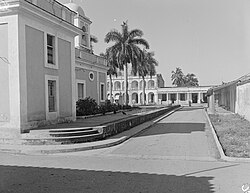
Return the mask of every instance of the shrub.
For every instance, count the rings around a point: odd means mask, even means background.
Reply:
[[[98,113],[98,106],[95,100],[96,99],[93,99],[89,97],[88,97],[84,99],[79,99],[76,103],[76,108],[77,116],[81,116],[90,115]]]

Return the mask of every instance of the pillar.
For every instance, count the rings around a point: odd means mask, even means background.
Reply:
[[[199,91],[198,96],[198,103],[201,103],[201,93]]]
[[[154,96],[155,99],[155,103],[158,104],[159,104],[158,97],[158,93],[154,93],[155,98]]]

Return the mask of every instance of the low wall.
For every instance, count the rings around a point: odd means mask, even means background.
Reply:
[[[236,113],[237,113],[245,118],[249,121],[250,121],[250,99],[249,101],[250,93],[250,82],[248,83],[237,86],[237,94],[236,109]]]
[[[167,113],[181,106],[179,105],[175,105],[177,106],[172,106],[168,107],[153,111],[154,112],[149,112],[145,114],[141,114],[137,116],[128,118],[129,119],[122,120],[112,123],[109,124],[103,127],[103,138],[117,134],[134,127],[147,121],[149,121],[157,117]]]

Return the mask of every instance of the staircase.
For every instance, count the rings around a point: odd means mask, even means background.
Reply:
[[[30,133],[24,134],[22,134],[21,144],[24,145],[52,145],[73,144],[94,141],[102,138],[102,127],[84,127],[82,128],[64,128],[56,129],[36,130],[31,130]]]

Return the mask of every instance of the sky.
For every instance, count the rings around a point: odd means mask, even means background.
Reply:
[[[115,29],[121,31],[121,25],[123,21],[128,21],[129,29],[141,29],[144,33],[143,37],[150,43],[150,51],[153,51],[158,62],[157,73],[161,73],[165,81],[165,86],[171,86],[171,72],[180,67],[184,74],[190,73],[194,73],[202,86],[211,85],[216,85],[234,80],[250,72],[250,0],[125,0],[74,0],[74,3],[81,5],[86,15],[92,22],[90,30],[92,35],[98,37],[98,43],[94,44],[94,50],[95,54],[99,54],[113,44],[108,44],[104,42],[104,37],[110,30]],[[62,3],[67,3],[71,0],[58,0]]]

